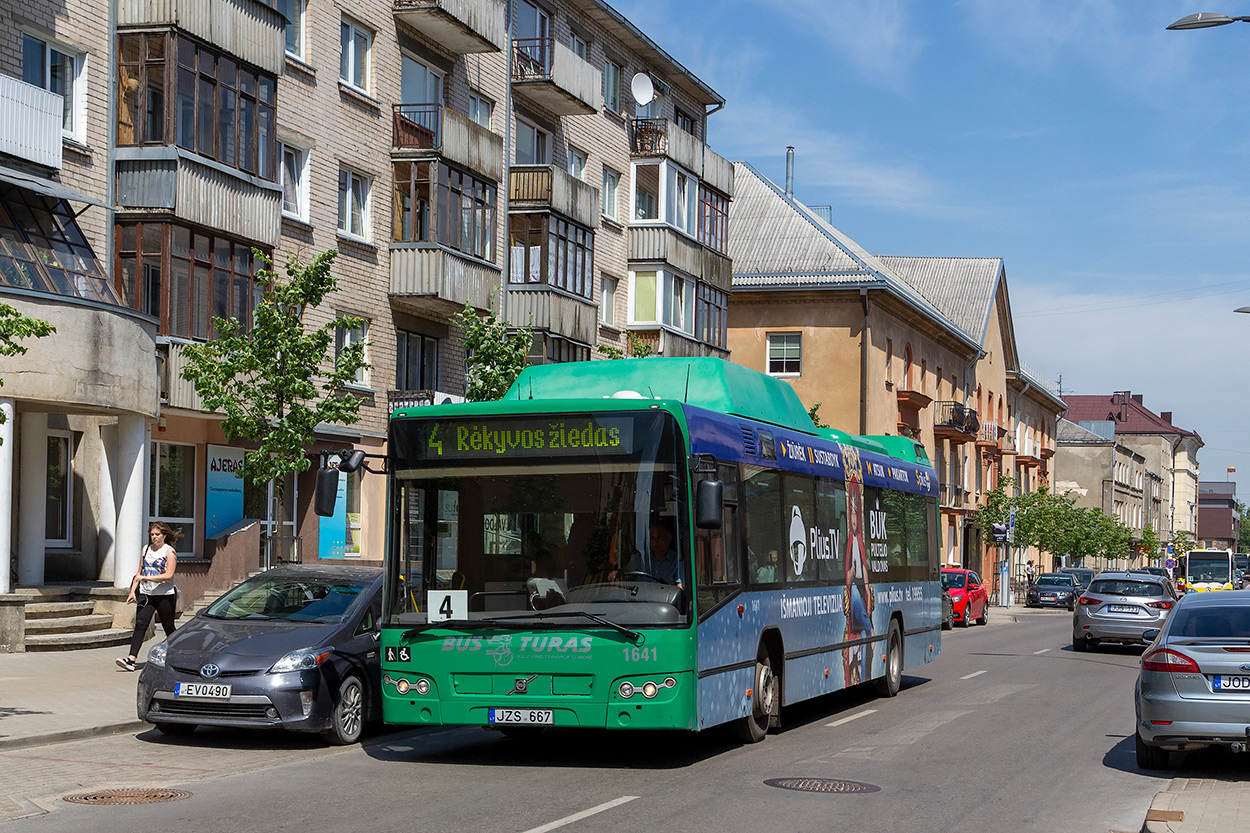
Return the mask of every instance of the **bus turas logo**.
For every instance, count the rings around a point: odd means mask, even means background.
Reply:
[[[442,652],[476,652],[483,651],[494,659],[496,667],[503,668],[510,666],[518,654],[525,657],[540,657],[579,655],[590,655],[593,637],[525,636],[515,638],[509,633],[485,639],[480,637],[445,637],[442,644]]]
[[[807,531],[799,506],[793,506],[792,517],[790,528],[790,544],[789,549],[792,565],[796,576],[802,575],[807,553],[805,541]]]

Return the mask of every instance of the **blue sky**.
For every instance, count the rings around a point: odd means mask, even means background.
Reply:
[[[834,224],[871,252],[892,255],[1003,257],[1022,361],[1071,392],[1089,394],[1131,389],[1153,412],[1174,411],[1174,423],[1201,434],[1206,444],[1199,457],[1204,479],[1224,480],[1227,465],[1238,468],[1239,497],[1250,503],[1250,316],[1231,312],[1250,303],[1250,23],[1184,32],[1165,31],[1167,24],[1197,10],[1250,15],[1248,0],[608,0],[657,43],[727,99],[726,108],[709,118],[709,145],[726,158],[748,161],[776,182],[785,183],[785,146],[796,146],[796,197],[811,205],[832,204]]]

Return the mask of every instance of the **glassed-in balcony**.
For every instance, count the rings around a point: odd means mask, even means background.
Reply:
[[[260,68],[280,75],[284,67],[286,21],[283,15],[269,4],[260,0],[116,0],[117,27],[129,27],[163,25],[175,26]]]
[[[631,124],[630,139],[633,156],[661,156],[666,157],[699,177],[704,184],[729,197],[733,195],[733,164],[713,151],[702,140],[679,127],[675,122],[665,119],[634,119]]]
[[[551,38],[514,39],[512,51],[512,74],[513,90],[516,95],[556,115],[589,115],[599,111],[602,106],[602,73],[563,44]]]
[[[503,51],[507,43],[507,31],[505,5],[501,0],[395,0],[393,10],[395,18],[456,54],[471,54]]]

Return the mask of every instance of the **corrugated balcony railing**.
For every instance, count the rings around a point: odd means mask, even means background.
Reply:
[[[539,208],[552,210],[592,229],[599,225],[601,207],[599,198],[600,190],[570,175],[562,168],[552,165],[513,165],[510,170],[510,205],[513,210]]]
[[[527,326],[539,331],[545,331],[584,344],[591,345],[595,343],[598,324],[598,306],[589,301],[549,289],[544,285],[513,285],[509,287],[508,304],[508,316],[510,323],[523,327]]]
[[[507,44],[507,31],[505,5],[501,0],[394,0],[393,11],[394,17],[455,54],[471,54],[503,51]]]
[[[117,148],[116,202],[120,210],[132,209],[165,210],[186,221],[267,246],[274,246],[278,243],[281,225],[282,190],[280,186],[203,158],[179,147]]]
[[[176,26],[263,69],[281,75],[285,65],[285,17],[269,4],[260,0],[117,0],[117,26],[122,27],[159,25]]]
[[[557,115],[589,115],[599,111],[602,106],[602,72],[584,60],[562,43],[549,38],[514,39],[512,51],[512,78],[514,93]]]
[[[679,127],[675,122],[665,119],[634,119],[631,124],[630,137],[632,154],[642,156],[665,156],[698,176],[704,183],[728,196],[733,196],[733,165],[714,151],[698,138]]]
[[[410,155],[421,156],[424,150],[467,168],[497,182],[501,180],[503,164],[503,141],[501,137],[471,120],[462,114],[438,104],[393,104],[393,156],[398,157]]]
[[[161,337],[157,346],[158,354],[163,359],[159,364],[161,369],[160,396],[162,407],[199,411],[204,411],[203,403],[192,383],[182,378],[182,373],[188,363],[186,359],[185,343]]]
[[[411,245],[393,244],[390,250],[390,299],[397,308],[423,313],[445,316],[459,311],[466,303],[480,310],[496,310],[501,282],[501,272],[496,268],[459,256],[436,245],[422,244]]]
[[[461,403],[465,401],[465,396],[433,390],[387,390],[388,414],[393,414],[397,409],[452,403]]]
[[[631,225],[628,230],[629,262],[659,262],[668,263],[683,271],[725,291],[732,291],[732,262],[728,257],[708,248],[667,226],[637,226]]]
[[[975,411],[958,402],[952,401],[936,402],[934,406],[935,419],[934,424],[935,436],[960,441],[965,441],[977,435],[980,427],[980,422]]]
[[[61,96],[7,75],[0,74],[0,153],[8,154],[46,167],[60,169],[62,160],[62,133],[64,104]]]

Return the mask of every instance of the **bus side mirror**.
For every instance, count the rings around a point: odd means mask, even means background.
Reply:
[[[325,467],[317,471],[314,495],[314,511],[318,516],[329,517],[334,515],[338,486],[339,473],[337,469]]]
[[[719,480],[703,480],[698,482],[696,490],[695,524],[698,529],[718,529],[722,528],[723,508],[723,482]]]

